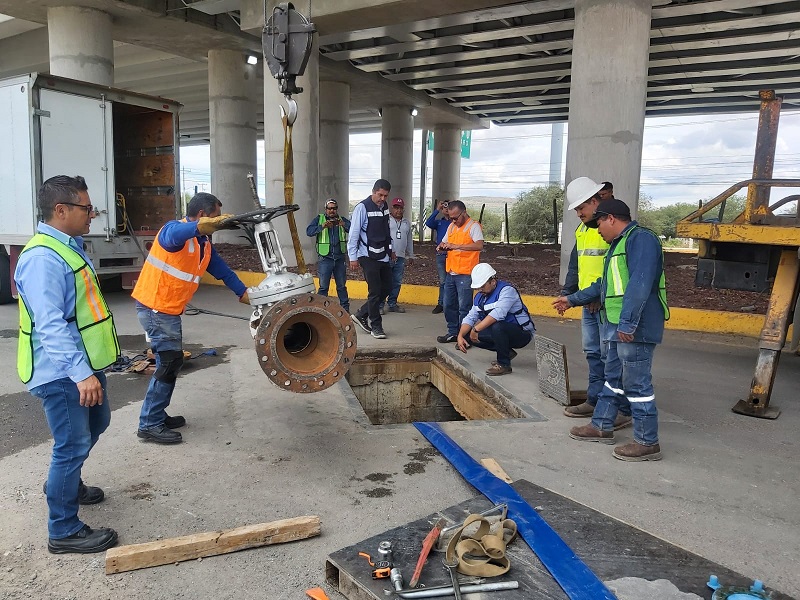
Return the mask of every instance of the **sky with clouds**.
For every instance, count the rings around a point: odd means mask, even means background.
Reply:
[[[713,198],[735,183],[751,177],[758,117],[757,112],[744,114],[729,114],[709,116],[648,118],[645,125],[641,177],[641,192],[651,197],[657,206]],[[461,197],[490,196],[512,198],[519,193],[549,182],[551,125],[493,126],[489,129],[473,131],[470,158],[461,160]],[[380,133],[350,135],[350,198],[354,202],[364,197],[380,173]],[[783,108],[781,115],[774,170],[774,178],[797,178],[797,165],[800,160],[800,112]],[[184,191],[209,190],[210,170],[208,145],[180,149]],[[414,192],[418,195],[420,178],[421,130],[416,130],[414,147]],[[800,193],[798,189],[782,188],[774,192],[773,201],[786,195]],[[259,181],[263,181],[264,157],[263,144],[259,142]],[[432,153],[429,153],[427,191],[430,195],[432,171]],[[563,148],[566,153],[566,128]]]

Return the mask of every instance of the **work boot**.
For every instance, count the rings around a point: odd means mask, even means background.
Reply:
[[[615,448],[612,455],[619,460],[636,462],[645,461],[657,461],[662,459],[662,455],[660,451],[660,445],[656,444],[651,446],[645,446],[637,442],[634,442]]]
[[[615,431],[632,425],[632,417],[629,415],[624,415],[619,412],[614,422],[613,427]]]
[[[185,426],[186,422],[185,418],[182,416],[172,416],[166,415],[165,419],[164,424],[168,429],[177,429]]]
[[[367,316],[359,317],[355,314],[351,315],[351,319],[358,325],[367,333],[370,333],[372,329],[369,323]]]
[[[388,307],[388,312],[404,313],[406,312],[404,308],[398,304],[394,304],[396,305],[389,305]]]
[[[517,357],[517,353],[515,350],[511,349],[509,353],[509,359],[512,360]],[[490,365],[493,366],[499,364],[497,360],[493,360],[495,361],[491,361]]]
[[[137,432],[137,436],[146,442],[151,442],[159,444],[176,444],[182,442],[182,437],[180,433],[169,429],[163,424],[147,429],[139,429]]]
[[[569,417],[581,418],[582,417],[592,417],[595,407],[587,402],[582,403],[574,406],[569,406],[564,409],[564,414]]]
[[[609,432],[597,430],[592,424],[586,424],[588,425],[572,427],[569,434],[571,438],[581,441],[596,442],[607,444],[614,444],[616,440],[613,431]]]
[[[487,369],[486,374],[490,376],[498,376],[511,373],[512,371],[511,366],[506,366],[498,364],[494,364]]]
[[[82,529],[75,533],[65,538],[56,539],[52,538],[48,539],[48,551],[55,554],[68,553],[75,553],[84,554],[102,552],[115,545],[118,538],[117,532],[112,529],[106,528],[91,529],[87,524]]]
[[[433,308],[432,313],[433,314],[439,314],[443,312],[443,306],[440,304],[438,304]]]
[[[98,487],[90,486],[85,485],[81,478],[79,482],[78,501],[80,505],[90,505],[97,504],[103,501],[104,497],[104,493],[102,489]],[[47,482],[45,481],[43,485],[43,493],[47,496]]]

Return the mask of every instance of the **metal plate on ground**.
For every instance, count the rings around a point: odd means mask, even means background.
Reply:
[[[704,599],[710,599],[713,592],[705,585],[712,573],[729,586],[750,586],[751,580],[720,565],[560,495],[520,479],[512,486],[549,524],[602,581],[607,582],[623,578],[639,578],[650,581],[662,579],[672,582],[682,593],[694,593]],[[384,590],[393,590],[388,579],[372,580],[371,568],[357,552],[367,552],[375,558],[380,541],[392,541],[394,566],[400,569],[406,582],[411,578],[420,550],[422,541],[438,518],[443,515],[453,522],[462,522],[469,513],[478,513],[491,507],[491,503],[483,496],[479,495],[460,504],[400,527],[395,528],[333,553],[326,562],[326,580],[349,600],[380,600],[397,595],[386,595]],[[519,589],[485,594],[493,600],[567,600],[567,596],[523,540],[517,539],[507,546],[506,552],[512,567],[507,574],[486,581],[519,581]],[[442,563],[443,553],[432,552],[422,571],[421,583],[427,587],[449,584],[447,572]],[[772,600],[793,600],[788,596],[772,590]]]
[[[538,378],[540,390],[545,394],[556,400],[561,404],[567,406],[571,404],[566,351],[566,347],[562,344],[553,340],[537,334],[535,338],[535,348]]]

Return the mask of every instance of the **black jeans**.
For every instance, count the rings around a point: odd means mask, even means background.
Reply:
[[[513,348],[521,348],[527,345],[533,337],[532,333],[523,329],[518,324],[501,321],[493,324],[486,329],[478,332],[478,342],[471,342],[474,346],[492,351],[496,351],[497,355],[497,363],[502,366],[509,367],[511,362],[510,351]]]
[[[384,262],[366,257],[359,257],[358,261],[363,271],[368,288],[368,295],[367,302],[361,306],[356,313],[356,317],[362,318],[368,314],[372,328],[382,329],[382,318],[380,312],[380,303],[392,290],[392,274],[390,265],[388,261]]]

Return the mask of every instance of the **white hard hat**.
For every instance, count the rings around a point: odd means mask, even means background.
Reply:
[[[471,276],[472,281],[471,286],[473,289],[477,289],[481,287],[492,277],[496,275],[496,271],[487,263],[480,263],[472,269]]]
[[[566,188],[566,197],[568,204],[568,210],[573,210],[588,200],[603,188],[603,183],[599,184],[587,177],[578,177],[569,183]]]

